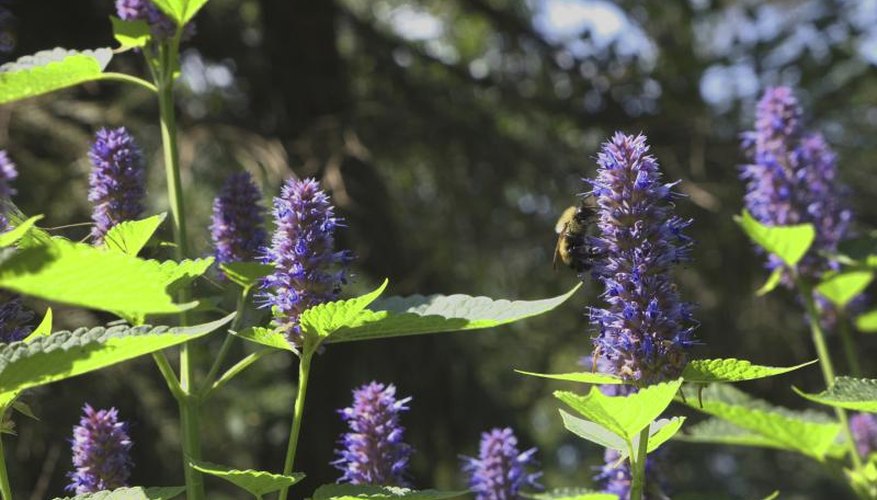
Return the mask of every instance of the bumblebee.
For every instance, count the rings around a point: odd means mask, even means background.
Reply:
[[[596,215],[596,210],[590,197],[584,197],[578,205],[569,207],[562,213],[556,224],[555,230],[558,235],[553,261],[553,266],[556,270],[558,260],[569,267],[580,273],[590,270],[593,266],[594,260],[600,256],[600,251],[588,244],[588,234]]]

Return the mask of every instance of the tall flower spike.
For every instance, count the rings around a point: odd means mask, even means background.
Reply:
[[[533,448],[523,452],[519,452],[517,439],[511,428],[495,428],[482,434],[478,458],[464,457],[463,469],[469,476],[469,485],[478,500],[515,500],[520,498],[519,493],[526,487],[541,489],[537,481],[542,472],[527,472],[537,465],[534,456],[537,450]]]
[[[677,377],[686,363],[688,349],[692,344],[695,324],[688,304],[681,301],[670,274],[673,265],[689,258],[691,240],[682,233],[691,222],[673,215],[673,184],[663,183],[656,160],[649,155],[645,137],[616,133],[603,147],[598,156],[599,167],[596,179],[589,181],[597,204],[598,234],[588,239],[601,256],[594,262],[593,276],[603,284],[605,307],[590,309],[590,321],[599,330],[594,342],[597,356],[609,360],[605,365],[610,372],[630,381],[645,385]]]
[[[745,205],[756,220],[768,225],[785,225],[812,223],[816,231],[815,242],[798,266],[801,274],[809,278],[817,278],[832,266],[821,254],[825,252],[833,252],[847,233],[853,215],[846,203],[849,191],[838,179],[835,155],[820,134],[808,134],[803,131],[800,105],[789,87],[775,87],[767,90],[757,105],[755,130],[743,134],[742,146],[749,162],[741,168],[741,178],[746,184]],[[766,266],[772,270],[783,266],[781,259],[771,255]],[[790,276],[784,275],[784,283],[791,284]]]
[[[87,403],[83,409],[83,415],[78,426],[74,426],[72,443],[74,471],[68,474],[71,483],[67,487],[68,491],[73,491],[77,494],[91,493],[103,490],[108,490],[126,486],[132,465],[129,455],[132,443],[127,433],[127,424],[118,420],[118,411],[114,408],[107,410],[95,410]]]
[[[343,473],[337,482],[342,483],[376,485],[407,486],[406,475],[409,459],[414,450],[403,441],[404,429],[399,422],[399,413],[410,410],[407,405],[411,400],[411,396],[397,401],[395,387],[391,384],[385,385],[374,381],[353,391],[353,405],[339,411],[343,420],[347,422],[350,431],[342,435],[339,441],[342,449],[336,450],[338,457],[332,464]]]
[[[215,249],[215,256],[218,263],[252,261],[264,253],[267,237],[263,222],[265,210],[262,204],[262,194],[248,172],[241,172],[228,177],[223,186],[219,195],[214,199],[211,228],[211,234]]]
[[[17,167],[13,161],[9,158],[8,153],[4,150],[0,150],[0,232],[6,232],[9,228],[9,224],[6,215],[7,208],[6,204],[10,201],[11,197],[16,194],[16,190],[12,186],[12,181],[18,177]]]
[[[871,453],[877,453],[877,415],[870,413],[857,413],[850,417],[850,424],[851,430],[858,452],[863,458],[867,458]]]
[[[124,126],[114,129],[101,129],[96,133],[95,140],[89,152],[89,157],[93,166],[89,179],[90,187],[88,198],[94,205],[92,216],[95,225],[92,230],[92,235],[96,243],[101,243],[104,237],[111,227],[123,221],[136,219],[143,212],[143,201],[145,194],[144,179],[145,175],[142,154],[131,135]]]
[[[346,283],[346,268],[352,258],[350,251],[334,251],[334,231],[342,223],[335,215],[329,198],[314,179],[289,179],[284,186],[280,197],[274,198],[273,213],[276,227],[271,244],[266,253],[266,261],[274,265],[274,272],[264,280],[264,296],[267,304],[275,308],[279,316],[275,321],[284,329],[289,340],[297,347],[301,346],[301,332],[298,323],[299,315],[308,308],[337,298],[342,285]]]

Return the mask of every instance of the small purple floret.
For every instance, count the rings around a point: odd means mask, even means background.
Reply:
[[[604,292],[601,296],[607,305],[590,309],[590,321],[599,330],[594,342],[597,356],[608,358],[608,371],[630,381],[646,385],[678,377],[687,362],[687,351],[692,346],[695,324],[690,305],[681,300],[670,272],[675,264],[689,260],[691,241],[683,232],[691,223],[673,214],[674,183],[663,183],[656,159],[649,155],[645,137],[616,133],[603,147],[598,156],[599,169],[590,194],[596,198],[598,234],[588,240],[601,256],[594,261],[593,276],[603,284]]]
[[[173,37],[176,31],[177,24],[170,18],[158,9],[152,1],[148,0],[116,0],[116,7],[117,13],[120,19],[128,21],[137,21],[141,20],[146,21],[149,25],[153,36],[159,39],[167,39]],[[192,31],[189,28],[191,24],[187,26],[187,31]]]
[[[8,294],[7,292],[0,292],[0,301],[3,301],[0,307],[0,343],[9,343],[23,340],[31,333],[32,329],[31,323],[34,318],[33,312],[25,308],[23,304],[20,296]]]
[[[83,415],[78,426],[74,426],[72,444],[74,471],[68,474],[71,483],[66,488],[78,494],[90,493],[127,486],[132,464],[129,455],[132,444],[127,432],[127,424],[118,420],[118,411],[114,408],[107,410],[95,410],[87,403],[83,409]]]
[[[410,410],[407,405],[411,400],[411,396],[397,401],[395,387],[391,384],[385,385],[374,381],[353,391],[353,405],[338,411],[342,418],[348,424],[350,431],[342,435],[339,441],[342,449],[336,450],[339,458],[331,464],[343,472],[338,482],[364,485],[407,486],[406,474],[410,456],[413,452],[413,448],[404,442],[404,429],[399,422],[401,412]]]
[[[12,183],[18,176],[17,168],[14,162],[10,158],[8,154],[5,150],[0,150],[0,232],[4,232],[10,229],[8,220],[6,216],[7,208],[6,204],[11,201],[11,197],[16,194],[16,190],[12,187]]]
[[[877,452],[877,415],[870,413],[858,413],[850,416],[850,427],[858,452],[863,458],[867,458],[871,454]]]
[[[618,495],[619,500],[630,500],[630,491],[632,483],[632,476],[629,461],[620,462],[620,453],[613,449],[606,449],[604,456],[605,465],[600,468],[600,472],[594,478],[601,487],[602,492]],[[649,455],[646,461],[646,489],[643,496],[647,500],[655,500],[669,498],[663,491],[663,482],[656,466],[657,456]]]
[[[274,198],[273,214],[276,226],[271,245],[266,252],[265,260],[274,266],[274,272],[264,280],[264,297],[266,304],[275,307],[279,317],[275,320],[285,331],[288,338],[297,347],[301,347],[301,332],[298,323],[299,315],[310,307],[336,299],[347,280],[346,267],[352,259],[350,251],[334,251],[334,231],[342,223],[335,215],[328,196],[314,179],[289,179],[284,186],[280,197]]]
[[[527,471],[537,466],[535,458],[536,447],[520,453],[516,436],[510,428],[495,428],[482,434],[478,458],[464,457],[463,470],[469,475],[469,487],[475,494],[476,500],[519,500],[521,490],[526,488],[543,489],[537,480],[543,473]]]
[[[262,204],[262,194],[248,172],[242,172],[230,176],[224,184],[219,195],[214,199],[211,227],[211,234],[215,249],[215,256],[217,263],[224,263],[254,261],[264,253],[267,237],[263,222],[265,210]]]
[[[90,188],[88,198],[94,205],[92,216],[95,225],[92,230],[92,236],[97,244],[101,243],[108,230],[120,222],[136,219],[144,211],[143,202],[145,194],[144,180],[145,174],[142,153],[125,126],[114,129],[101,129],[96,133],[94,142],[88,154],[93,166],[89,179]]]

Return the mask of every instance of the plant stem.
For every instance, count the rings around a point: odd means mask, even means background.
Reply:
[[[636,461],[631,455],[632,483],[630,493],[630,500],[642,500],[645,491],[646,481],[645,474],[650,426],[650,425],[641,431],[636,457]]]
[[[2,435],[0,435],[0,496],[4,500],[12,500],[11,486],[10,486],[8,474],[5,460],[5,456],[2,441]],[[0,408],[0,417],[1,419],[4,412],[5,414],[5,408]]]
[[[795,275],[795,283],[803,298],[810,325],[813,342],[816,348],[826,387],[831,387],[835,381],[835,373],[825,339],[824,333],[821,324],[821,319],[813,297],[813,290],[799,277]],[[855,470],[860,471],[863,465],[855,444],[845,409],[834,407],[835,413],[843,428],[851,461]]]
[[[185,396],[181,388],[178,380],[163,351],[160,351],[152,354],[160,372],[164,378],[172,395],[178,400]]]
[[[274,349],[261,349],[245,357],[226,371],[220,378],[209,387],[205,388],[202,392],[200,397],[202,402],[207,400],[212,396],[214,392],[218,390],[232,379],[264,356],[278,351]]]
[[[158,91],[157,87],[151,83],[142,79],[122,73],[106,72],[99,77],[103,80],[109,80],[120,81],[134,84],[146,89],[154,93]]]
[[[173,90],[173,63],[166,62],[162,65],[158,83],[161,132],[168,194],[174,228],[175,256],[177,260],[182,260],[188,255],[185,215],[177,142]],[[193,386],[194,364],[192,360],[191,343],[186,343],[181,346],[180,357],[180,387],[183,395],[177,398],[180,409],[181,431],[183,450],[183,462],[187,491],[187,499],[192,500],[201,500],[205,498],[203,480],[201,474],[189,465],[190,460],[201,460],[199,404],[198,398],[193,395]],[[170,60],[173,61],[173,55],[178,49],[179,29],[177,35],[170,45],[169,50],[162,50],[163,55],[171,54]],[[188,302],[189,296],[187,289],[180,289],[177,299],[182,304]],[[183,311],[180,315],[180,323],[185,326],[188,322],[187,314]]]
[[[231,334],[227,334],[215,359],[203,383],[201,393],[203,394],[209,391],[213,385],[225,359],[234,341],[234,336]],[[246,303],[250,288],[248,287],[243,289],[237,303],[236,314],[235,318],[229,330],[237,332],[242,320]]]
[[[307,349],[303,349],[299,367],[299,383],[295,405],[293,419],[283,471],[283,475],[290,475],[293,469],[293,465],[301,427],[308,381],[311,359],[313,352]],[[286,500],[288,492],[288,487],[284,487],[279,494],[278,500]]]
[[[862,378],[862,371],[855,348],[855,344],[852,337],[852,332],[849,327],[849,319],[845,313],[840,313],[838,319],[840,335],[850,373],[853,377]]]

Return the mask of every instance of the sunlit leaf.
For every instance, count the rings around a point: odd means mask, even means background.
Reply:
[[[110,228],[110,229],[104,237],[104,246],[109,249],[122,252],[135,257],[145,246],[158,228],[165,221],[167,214],[162,213],[141,220],[131,221],[124,221]]]
[[[291,475],[284,475],[250,469],[244,470],[233,469],[225,466],[202,461],[190,462],[191,467],[203,473],[218,477],[227,481],[257,497],[295,485],[306,476],[302,473],[295,473]]]
[[[790,267],[794,267],[807,252],[815,238],[815,230],[812,224],[805,224],[786,226],[767,226],[754,219],[749,212],[744,210],[741,216],[736,216],[735,220],[753,241],[770,253],[776,255]]]
[[[789,367],[778,367],[755,365],[748,361],[731,358],[713,359],[694,360],[688,363],[683,372],[682,376],[685,382],[700,383],[723,382],[735,382],[751,380],[774,376],[790,372],[807,366],[817,362],[816,360]]]
[[[123,20],[111,15],[110,19],[112,24],[114,37],[120,44],[122,49],[127,49],[144,47],[148,42],[151,36],[150,25],[144,20]]]
[[[793,386],[794,391],[803,397],[814,402],[830,406],[865,412],[877,413],[877,379],[866,379],[841,376],[836,378],[833,384],[825,391],[815,394],[806,393]]]
[[[36,96],[85,82],[100,79],[103,71],[113,56],[110,48],[102,48],[93,50],[79,51],[57,48],[22,57],[16,61],[0,66],[0,104]]]
[[[329,484],[318,487],[312,496],[312,500],[351,500],[358,499],[381,500],[392,500],[401,498],[415,500],[439,500],[457,498],[467,494],[467,491],[447,491],[425,490],[418,491],[400,487],[344,484]]]
[[[4,233],[0,234],[0,247],[7,247],[13,245],[27,233],[34,225],[37,221],[43,218],[41,214],[30,218],[21,223],[16,225],[11,229]]]
[[[186,488],[182,486],[178,487],[152,487],[148,488],[140,487],[125,487],[110,491],[101,491],[93,493],[82,494],[71,497],[58,497],[54,500],[172,500],[177,498],[185,492]]]
[[[849,271],[840,273],[829,275],[816,287],[816,291],[834,304],[837,308],[844,309],[848,305],[850,301],[862,293],[873,280],[873,271]]]
[[[531,376],[555,380],[600,385],[611,385],[624,384],[623,380],[615,375],[595,372],[576,372],[557,374],[547,374],[515,370],[518,373]]]

